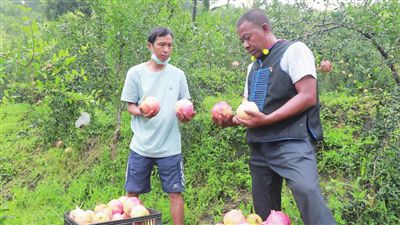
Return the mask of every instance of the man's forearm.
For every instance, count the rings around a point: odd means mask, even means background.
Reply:
[[[128,103],[128,107],[127,108],[129,113],[134,116],[138,116],[142,114],[140,111],[139,107],[136,104],[132,103]]]

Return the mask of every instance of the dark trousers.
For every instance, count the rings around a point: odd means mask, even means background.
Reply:
[[[325,203],[319,185],[316,161],[313,146],[309,140],[287,140],[264,143],[250,143],[251,150],[250,167],[252,179],[252,192],[255,211],[258,214],[265,220],[272,209],[277,210],[281,210],[281,194],[283,177],[285,179],[294,196],[298,208],[301,214],[301,217],[305,225],[328,225],[335,224],[332,214]]]

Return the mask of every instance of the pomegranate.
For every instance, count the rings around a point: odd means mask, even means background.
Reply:
[[[258,225],[262,223],[263,222],[262,218],[257,214],[254,213],[250,214],[247,216],[247,222],[251,225]]]
[[[178,101],[177,100],[175,107],[175,111],[177,112],[181,112],[185,115],[191,117],[194,115],[194,107],[192,102],[186,99],[182,99]]]
[[[82,208],[77,207],[69,213],[69,216],[74,219],[79,215],[83,213],[85,211],[81,209]]]
[[[241,223],[246,222],[246,219],[242,213],[241,210],[235,210],[235,209],[228,212],[224,215],[223,221],[225,225],[239,225]]]
[[[123,214],[117,213],[113,214],[113,215],[111,219],[111,221],[120,220],[124,219],[124,218]]]
[[[291,225],[291,223],[289,218],[287,215],[280,211],[271,210],[271,212],[266,221],[261,224],[262,225]]]
[[[233,61],[232,63],[232,67],[235,68],[236,68],[241,64],[237,61]]]
[[[123,206],[123,212],[127,215],[131,215],[131,211],[134,206],[138,205],[142,205],[142,203],[139,198],[135,197],[128,197],[126,200],[125,204]]]
[[[333,70],[333,66],[331,62],[328,60],[324,60],[320,62],[320,66],[319,67],[320,71],[324,73],[328,73],[332,71]]]
[[[152,110],[159,111],[160,107],[160,103],[158,99],[156,97],[150,96],[149,97],[145,97],[142,102],[141,101],[140,107],[142,111],[142,113],[147,114]]]
[[[65,148],[64,152],[67,154],[71,154],[73,151],[74,150],[70,147],[66,147],[68,148]]]
[[[79,224],[86,225],[84,224],[89,224],[93,223],[93,222],[95,215],[93,211],[89,210],[85,211],[84,210],[84,214],[83,212],[82,217],[78,217],[76,220]]]
[[[95,214],[92,210],[88,210],[84,211],[78,207],[76,209],[71,211],[69,215],[71,218],[79,224],[86,225],[86,224],[90,224],[94,221],[93,220]]]
[[[130,214],[131,218],[140,217],[150,215],[150,212],[149,211],[145,206],[141,205],[135,205],[131,210]]]
[[[95,209],[94,207],[94,211],[97,215],[98,212],[103,212],[107,215],[109,219],[112,217],[112,209],[107,206],[109,205],[103,204],[98,204],[100,205],[96,205]]]
[[[58,140],[54,143],[55,147],[59,148],[64,146],[64,142],[62,140]]]
[[[95,214],[93,218],[93,221],[91,222],[95,223],[106,222],[111,221],[109,220],[113,217],[110,218],[107,212],[103,210],[101,211],[95,212]]]
[[[125,214],[121,214],[123,215],[123,219],[130,219],[131,218],[130,215],[128,215],[124,213]]]
[[[126,196],[121,196],[121,197],[117,199],[124,205],[126,202],[126,200],[130,197]]]
[[[113,215],[118,213],[119,214],[123,213],[123,206],[122,202],[116,199],[113,199],[107,204],[108,206],[112,211],[112,213]]]
[[[229,116],[234,114],[232,112],[232,108],[227,102],[223,101],[221,101],[217,103],[213,106],[211,113],[212,111],[212,116],[215,118],[219,117],[219,115],[225,116]]]
[[[250,115],[245,112],[245,110],[250,111],[258,112],[259,110],[257,106],[254,102],[245,101],[240,105],[239,106],[236,111],[238,117],[245,120],[249,120],[251,117]]]

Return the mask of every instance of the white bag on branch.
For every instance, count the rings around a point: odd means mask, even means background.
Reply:
[[[86,112],[82,112],[80,117],[76,120],[75,125],[77,128],[81,128],[89,124],[90,122],[90,114]]]

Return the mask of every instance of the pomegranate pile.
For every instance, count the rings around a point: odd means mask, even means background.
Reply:
[[[215,225],[291,225],[291,223],[289,217],[285,214],[283,212],[279,211],[272,210],[270,214],[266,220],[264,222],[262,219],[258,214],[252,213],[246,216],[243,214],[241,210],[234,209],[232,210],[231,210],[225,214],[223,219],[223,223],[218,223]]]
[[[92,210],[84,210],[78,207],[77,207],[69,213],[69,217],[77,223],[81,225],[93,224],[97,223],[113,221],[140,217],[150,215],[150,211],[144,206],[140,199],[136,197],[131,197],[123,196],[117,199],[113,199],[106,204],[99,204]]]

